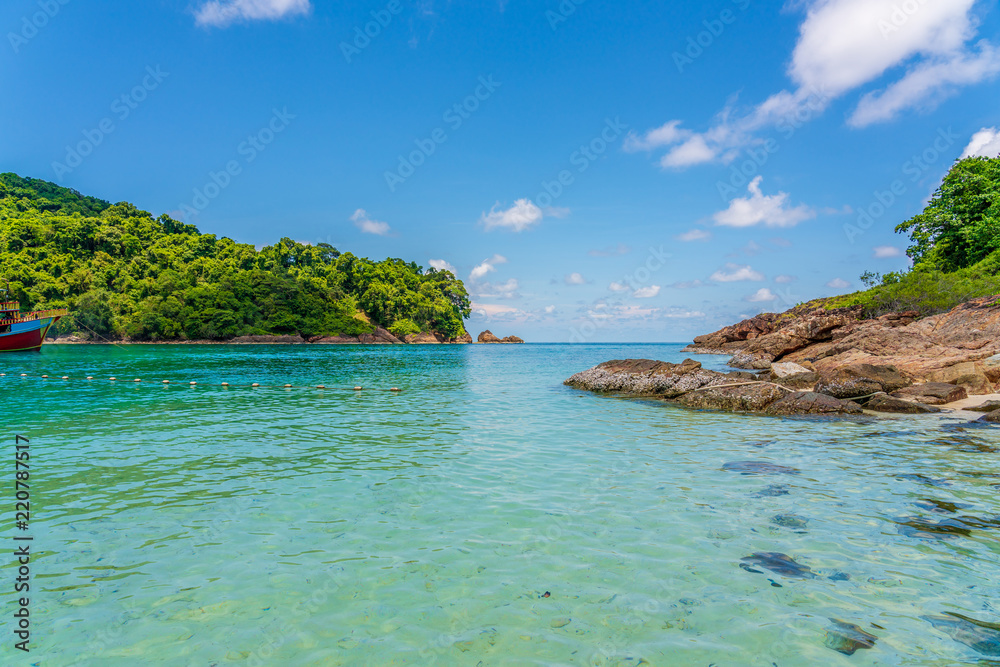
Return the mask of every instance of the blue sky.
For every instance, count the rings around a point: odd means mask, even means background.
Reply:
[[[0,11],[0,90],[0,170],[43,178],[113,201],[129,200],[155,214],[169,212],[211,233],[262,246],[285,236],[375,258],[391,256],[454,269],[472,293],[476,313],[467,328],[540,341],[684,341],[760,311],[780,311],[807,299],[852,291],[862,272],[906,269],[905,240],[893,227],[919,211],[953,160],[967,153],[1000,154],[1000,47],[997,3],[968,0],[715,0],[699,3],[575,0],[476,2],[321,2],[317,0],[217,0],[85,3],[80,0],[7,0]]]

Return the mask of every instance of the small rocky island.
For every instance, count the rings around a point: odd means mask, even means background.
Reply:
[[[988,413],[981,420],[1000,423],[1000,403],[993,401],[1000,377],[1000,295],[970,301],[942,314],[918,320],[917,313],[897,313],[865,320],[859,308],[830,309],[802,307],[779,314],[764,314],[697,339],[685,351],[695,354],[731,354],[730,366],[739,369],[728,373],[707,370],[691,358],[679,364],[647,360],[609,361],[569,378],[564,384],[589,391],[636,397],[659,398],[685,407],[777,415],[812,414],[860,414],[864,412],[927,414],[955,408]]]

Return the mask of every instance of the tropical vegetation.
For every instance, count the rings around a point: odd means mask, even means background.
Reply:
[[[470,301],[463,283],[450,272],[427,269],[399,258],[372,262],[324,243],[304,244],[285,238],[263,249],[200,231],[165,214],[157,217],[129,203],[112,204],[45,181],[0,173],[0,281],[8,282],[14,299],[19,300],[23,309],[67,308],[71,314],[58,323],[59,332],[85,336],[151,341],[226,339],[247,335],[358,335],[382,326],[398,334],[436,332],[453,339],[465,334],[463,320],[470,316]]]

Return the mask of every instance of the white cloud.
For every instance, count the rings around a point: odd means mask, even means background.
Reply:
[[[789,193],[780,192],[775,195],[763,195],[760,187],[763,177],[758,175],[748,186],[749,197],[733,199],[727,209],[717,213],[713,216],[717,225],[735,227],[750,227],[761,223],[769,227],[791,227],[803,221],[815,217],[815,212],[805,204],[793,208],[788,205]]]
[[[771,302],[777,300],[778,296],[773,293],[769,288],[761,288],[755,293],[745,298],[746,301],[751,302]]]
[[[529,199],[518,199],[513,206],[505,210],[498,210],[499,202],[495,204],[489,213],[483,213],[480,220],[487,230],[498,228],[503,228],[518,232],[524,231],[540,223],[544,216],[543,211]]]
[[[780,275],[775,277],[774,281],[778,284],[789,284],[797,280],[797,276],[785,275]]]
[[[481,304],[474,301],[471,305],[472,312],[487,319],[510,320],[526,319],[530,314],[520,309],[513,307],[494,304]]]
[[[681,121],[673,120],[658,128],[649,131],[640,137],[633,132],[629,133],[624,142],[623,147],[627,152],[647,151],[657,148],[671,145],[691,136],[692,131],[679,128]]]
[[[391,229],[388,223],[377,221],[370,218],[364,209],[359,209],[352,215],[351,219],[360,230],[364,233],[385,236],[389,234]]]
[[[497,266],[507,262],[506,258],[496,253],[492,258],[485,260],[474,268],[470,274],[470,279],[474,281],[483,278],[488,274],[495,271]]]
[[[565,283],[568,285],[582,285],[586,283],[584,277],[579,273],[574,272],[565,276]]]
[[[638,289],[631,295],[636,298],[651,298],[656,296],[660,293],[661,287],[656,285],[653,285]]]
[[[310,13],[312,8],[310,0],[213,0],[200,6],[195,12],[196,25],[203,26],[225,27],[237,22],[244,22],[256,20],[275,20],[298,15],[306,15]]]
[[[835,289],[845,289],[850,287],[852,284],[838,277],[825,284],[827,287]]]
[[[1000,70],[1000,52],[984,41],[980,43],[980,53],[958,53],[945,60],[937,60],[924,62],[914,67],[901,79],[881,90],[870,92],[864,95],[848,121],[851,126],[862,127],[895,119],[901,112],[914,107],[931,107],[942,99],[951,95],[958,87],[974,84],[993,76]]]
[[[681,121],[673,120],[641,137],[633,137],[630,146],[634,149],[667,149],[660,163],[665,167],[679,168],[714,161],[731,162],[741,150],[760,142],[755,133],[764,128],[777,126],[793,130],[822,112],[836,99],[886,77],[879,90],[864,95],[850,116],[850,125],[859,126],[890,119],[908,109],[928,107],[960,89],[986,80],[1000,71],[1000,50],[985,40],[975,43],[977,22],[973,12],[974,0],[793,0],[789,5],[807,9],[788,68],[793,90],[781,90],[749,110],[738,109],[733,100],[722,110],[707,131],[697,133],[681,128]]]
[[[903,251],[899,248],[892,246],[881,246],[873,248],[873,256],[876,258],[891,258],[903,255]]]
[[[727,263],[723,269],[715,272],[710,277],[710,281],[721,282],[754,281],[760,281],[764,280],[764,276],[747,265],[739,265],[731,263]]]
[[[557,308],[553,305],[549,305],[544,308],[544,312],[547,314],[551,314],[555,313],[556,309]]]
[[[700,311],[694,311],[675,310],[664,313],[664,317],[672,319],[685,319],[705,317],[705,313]]]
[[[612,282],[609,286],[608,290],[615,292],[624,292],[629,291],[630,288],[626,285],[621,283],[616,282]]]
[[[458,274],[457,269],[452,265],[446,261],[442,259],[435,260],[435,259],[429,260],[429,265],[433,268],[439,271],[448,271],[457,276]]]
[[[477,291],[477,296],[484,298],[490,298],[513,299],[521,297],[517,292],[519,288],[519,284],[517,280],[512,278],[506,282],[497,284],[485,283],[480,286]]]
[[[712,235],[710,231],[699,229],[693,229],[674,237],[678,240],[683,242],[706,241],[711,239]]]
[[[992,158],[1000,156],[1000,130],[994,127],[992,128],[985,128],[974,134],[969,144],[962,153],[962,158],[977,156]]]

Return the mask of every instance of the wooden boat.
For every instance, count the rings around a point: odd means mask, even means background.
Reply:
[[[50,310],[27,312],[21,312],[19,302],[5,300],[9,292],[0,288],[0,338],[0,352],[10,352],[40,350],[49,329],[62,317],[69,313],[65,310]]]

